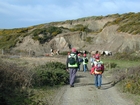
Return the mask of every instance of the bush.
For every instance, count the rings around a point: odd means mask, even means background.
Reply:
[[[41,66],[40,66],[35,69],[36,72],[34,76],[35,80],[34,82],[34,86],[51,86],[58,85],[67,84],[69,80],[68,78],[68,74],[65,69],[65,65],[59,62],[50,62],[45,65]]]
[[[1,64],[0,62],[0,84],[1,82],[0,87],[0,104],[3,105],[18,105],[22,103],[29,104],[30,100],[27,98],[28,96],[27,88],[31,87],[32,83],[31,85],[32,77],[32,72],[30,72],[27,68],[23,67],[18,67],[16,64],[12,63],[4,62],[1,60],[0,59]],[[25,102],[28,101],[28,103]]]
[[[134,94],[140,95],[140,84],[139,86],[140,82],[140,76],[139,78],[140,70],[140,66],[136,67],[133,67],[125,69],[121,69],[115,70],[114,69],[113,76],[114,79],[112,80],[116,81],[113,83],[117,84],[115,83],[119,83],[120,86],[123,92],[128,92]]]
[[[48,104],[48,99],[45,100],[45,102],[40,100],[38,97],[38,90],[35,94],[36,87],[34,86],[36,86],[41,89],[43,89],[45,85],[46,86],[62,85],[67,84],[69,80],[68,77],[68,72],[66,72],[65,67],[65,65],[59,62],[49,62],[45,65],[40,66],[35,68],[32,70],[28,70],[28,69],[24,67],[20,67],[13,63],[3,62],[5,61],[0,60],[0,84],[0,104],[3,105],[37,105],[37,103],[42,103],[40,104],[44,105]],[[39,96],[42,97],[44,96]]]

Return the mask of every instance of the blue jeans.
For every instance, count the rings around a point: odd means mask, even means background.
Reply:
[[[83,71],[86,72],[87,70],[87,64],[83,64]]]
[[[97,87],[101,87],[102,81],[102,74],[95,74],[94,78],[95,76],[94,80],[95,78],[95,86]]]

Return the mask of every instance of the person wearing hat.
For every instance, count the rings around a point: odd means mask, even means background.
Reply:
[[[69,72],[69,81],[70,87],[74,87],[74,84],[77,70],[79,67],[79,62],[76,49],[74,47],[73,49],[72,47],[71,52],[68,56],[66,62],[66,68]]]
[[[79,65],[78,71],[79,70],[80,72],[80,68],[82,61],[83,63],[83,58],[82,58],[80,53],[78,53]]]
[[[88,62],[88,58],[87,58],[86,54],[83,54],[83,70],[85,73],[88,69],[87,66]]]
[[[94,65],[91,69],[91,74],[94,74],[95,85],[99,90],[101,88],[102,80],[102,75],[104,71],[104,64],[102,60],[101,62],[101,60],[97,58],[94,62]]]

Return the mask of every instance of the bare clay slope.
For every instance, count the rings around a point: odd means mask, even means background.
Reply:
[[[76,25],[81,24],[85,26],[88,26],[88,28],[94,31],[103,29],[102,30],[100,33],[91,33],[81,32],[79,31],[73,32],[66,30],[63,31],[63,33],[59,34],[51,40],[50,41],[43,44],[41,44],[37,41],[33,40],[30,36],[26,36],[22,42],[23,43],[18,43],[16,47],[13,49],[27,51],[31,50],[35,52],[36,56],[42,55],[46,53],[50,53],[50,49],[52,48],[55,50],[59,49],[61,51],[59,52],[68,51],[69,49],[69,44],[71,47],[75,47],[76,49],[89,50],[87,51],[96,50],[102,51],[105,50],[109,50],[115,53],[116,52],[130,52],[140,50],[140,35],[133,35],[125,33],[118,32],[116,31],[118,27],[119,26],[113,25],[104,27],[104,25],[108,22],[112,21],[116,18],[105,17],[104,18],[97,20],[90,18],[89,18],[82,20],[74,20],[69,23],[65,22],[60,23],[58,24],[54,24],[54,26],[68,28],[70,29]],[[90,42],[85,39],[91,39]]]

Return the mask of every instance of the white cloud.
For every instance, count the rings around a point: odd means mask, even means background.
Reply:
[[[0,19],[2,20],[0,23],[0,28],[13,27],[15,27],[14,24],[16,21],[18,27],[22,27],[22,21],[24,25],[29,26],[33,24],[44,23],[56,21],[62,21],[80,18],[90,16],[96,16],[113,14],[117,13],[136,12],[140,12],[140,5],[139,7],[140,1],[138,0],[93,0],[68,0],[70,1],[62,0],[0,0],[0,15],[1,15]],[[3,25],[5,21],[9,22],[9,25],[7,22],[7,25]]]

